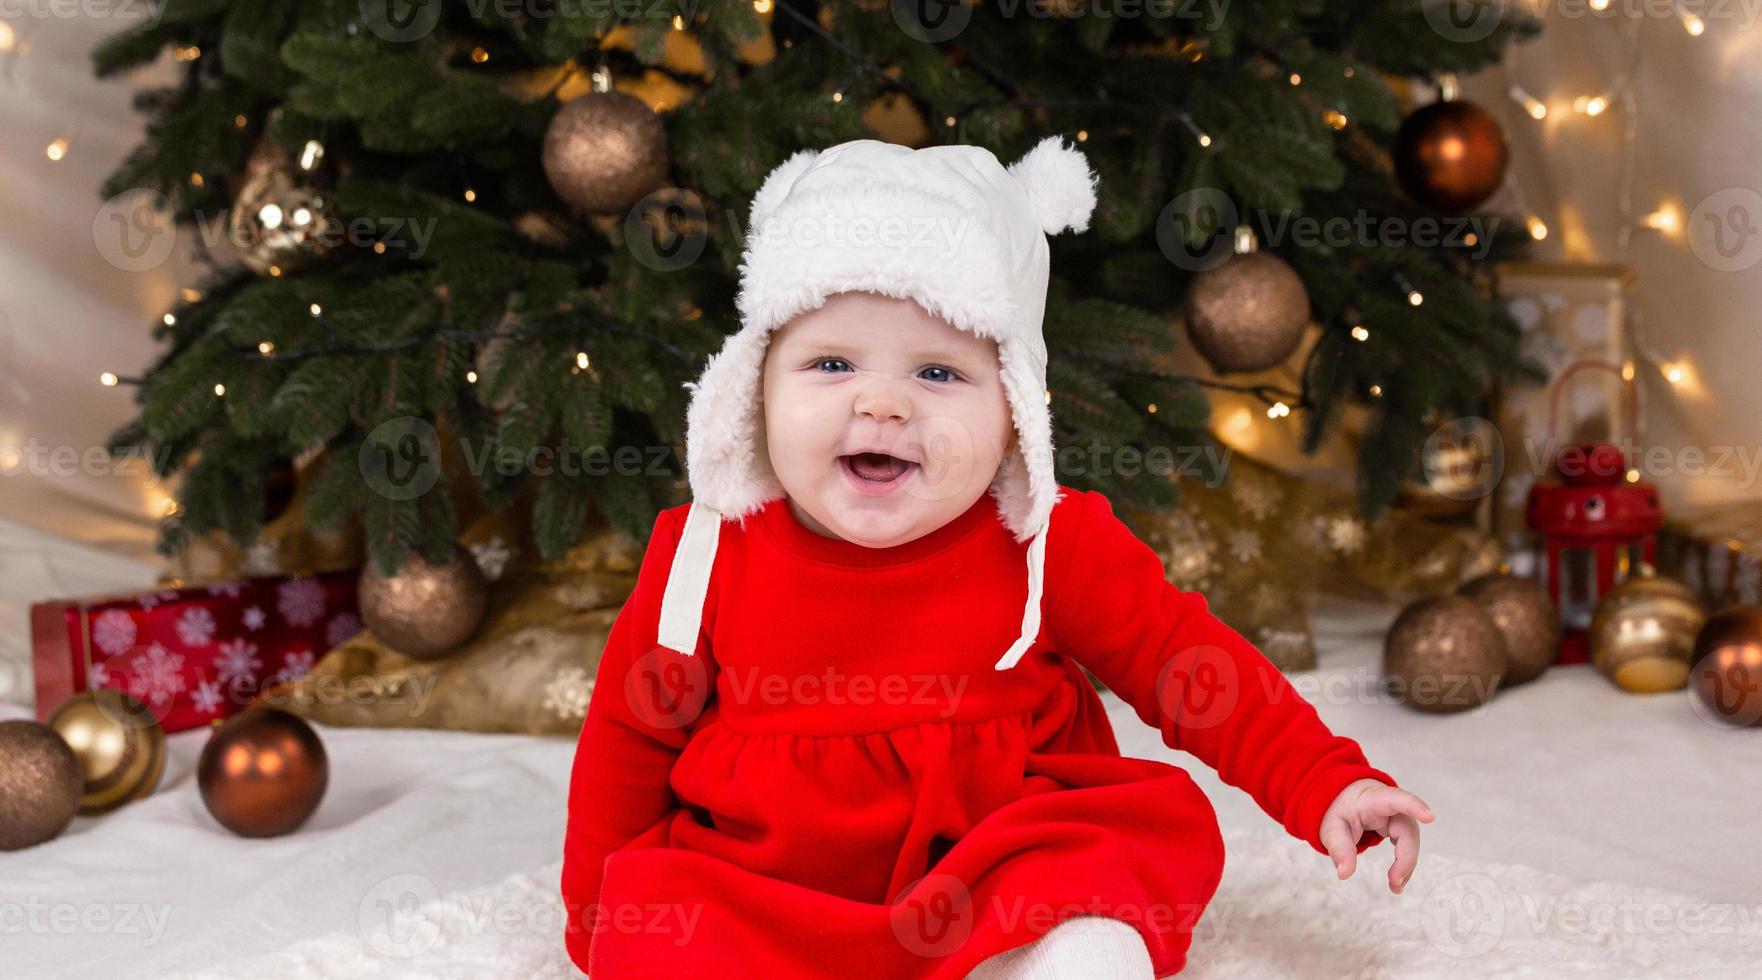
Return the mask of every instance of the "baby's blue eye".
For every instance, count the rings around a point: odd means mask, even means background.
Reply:
[[[955,376],[953,372],[946,368],[937,366],[932,366],[925,369],[925,371],[933,371],[942,372],[947,375],[947,379],[930,379],[933,380],[946,380],[950,381],[955,380]]]
[[[842,359],[834,358],[823,358],[816,362],[816,367],[822,367],[829,363],[833,363],[842,365],[846,363]],[[825,373],[837,373],[835,372],[822,372]]]

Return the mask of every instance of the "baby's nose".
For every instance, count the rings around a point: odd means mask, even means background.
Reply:
[[[911,401],[900,379],[884,375],[869,375],[864,377],[862,387],[854,401],[854,411],[859,415],[871,417],[879,421],[897,420],[902,421],[911,419]]]

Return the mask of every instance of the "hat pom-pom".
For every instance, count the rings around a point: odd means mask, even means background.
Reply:
[[[1090,216],[1097,202],[1096,187],[1099,177],[1091,172],[1085,156],[1075,148],[1066,146],[1062,137],[1050,136],[1040,142],[1007,169],[1020,183],[1038,220],[1046,234],[1053,235],[1069,229],[1079,233],[1087,230]]]

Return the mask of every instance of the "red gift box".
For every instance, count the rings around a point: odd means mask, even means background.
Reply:
[[[357,605],[357,570],[293,577],[267,577],[150,592],[128,597],[42,603],[32,606],[31,623],[37,717],[44,722],[71,694],[97,688],[113,688],[130,693],[151,708],[167,733],[200,727],[238,712],[269,687],[304,675],[323,654],[362,630]]]

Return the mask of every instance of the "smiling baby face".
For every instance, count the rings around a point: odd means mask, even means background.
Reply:
[[[768,346],[762,380],[764,425],[768,457],[798,521],[818,533],[873,547],[890,547],[919,538],[965,512],[988,489],[1005,454],[1015,446],[1014,426],[1000,376],[996,342],[959,329],[912,301],[863,292],[840,293],[777,329]]]

